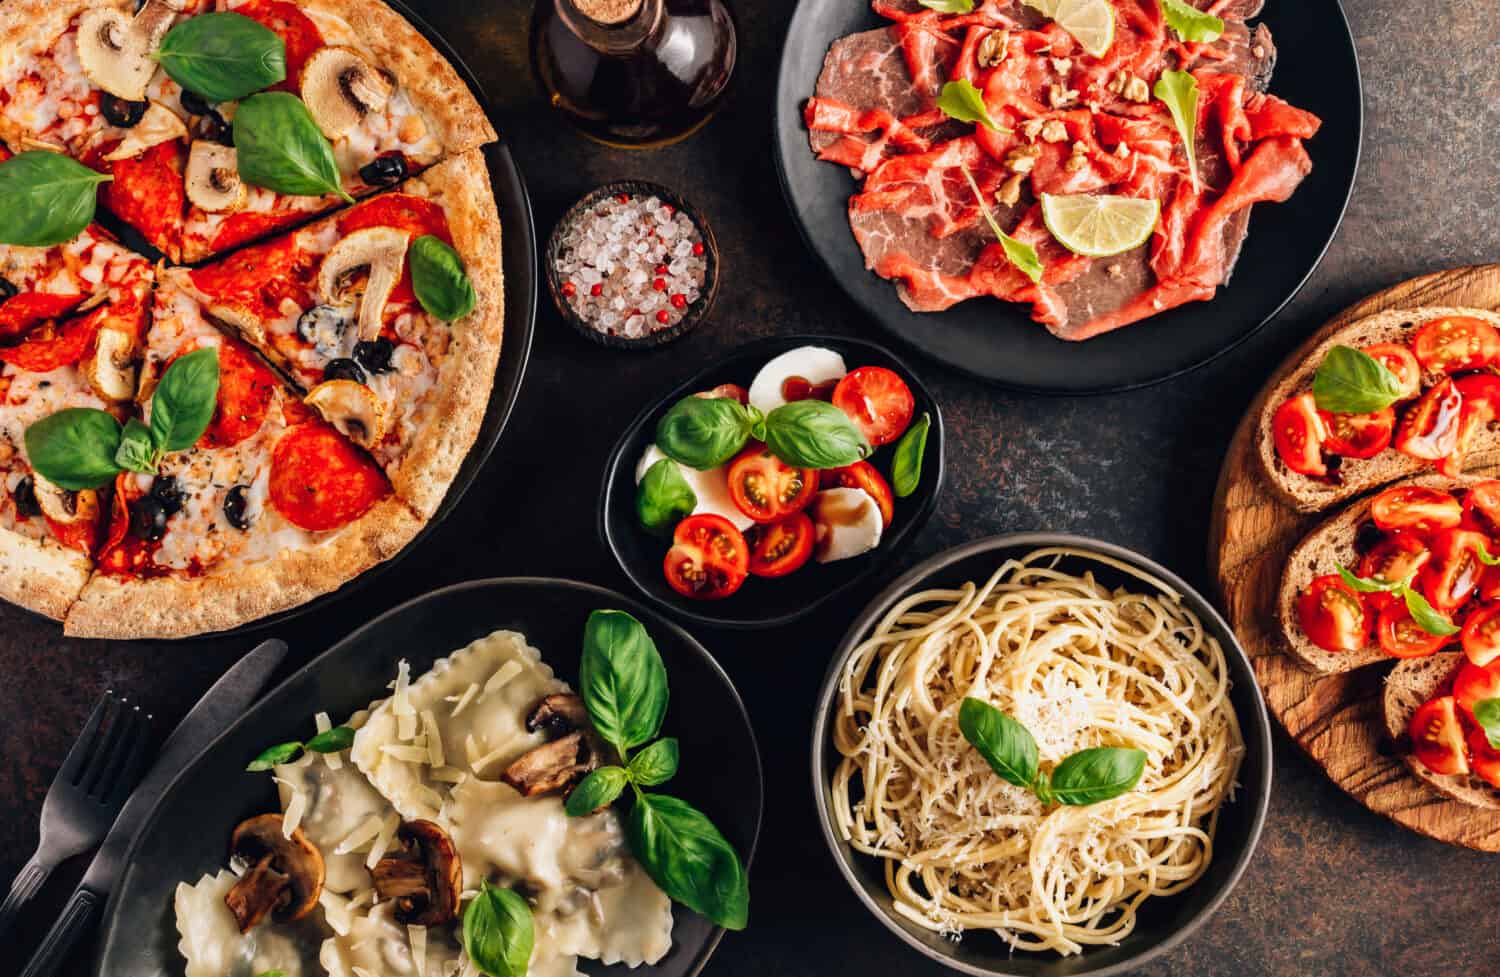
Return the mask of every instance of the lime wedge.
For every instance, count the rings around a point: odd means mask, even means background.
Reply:
[[[1057,241],[1074,253],[1095,258],[1110,257],[1139,247],[1149,239],[1158,222],[1160,207],[1158,200],[1106,195],[1057,195],[1043,194],[1041,199],[1043,219],[1048,230]]]
[[[1044,16],[1052,18],[1061,0],[1023,0],[1023,5],[1036,10]]]
[[[1095,57],[1102,57],[1111,48],[1115,30],[1115,14],[1110,0],[1025,0],[1025,4],[1050,17],[1079,43],[1087,53]]]

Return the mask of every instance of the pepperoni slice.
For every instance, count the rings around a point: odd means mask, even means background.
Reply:
[[[299,222],[307,216],[305,212],[297,211],[281,214],[256,211],[243,211],[228,216],[219,226],[210,242],[212,252],[223,252]]]
[[[151,557],[156,545],[129,533],[130,519],[130,502],[143,495],[136,487],[136,479],[132,473],[122,472],[116,477],[111,513],[108,520],[105,538],[100,547],[96,562],[103,572],[117,576],[143,576],[153,569]]]
[[[263,319],[279,318],[281,299],[289,298],[305,307],[312,305],[311,293],[317,258],[299,249],[293,235],[245,249],[215,263],[189,272],[194,286],[215,302],[235,306]]]
[[[14,296],[0,304],[0,340],[15,339],[25,336],[32,328],[45,321],[65,315],[79,305],[85,297],[81,294],[57,295],[48,293],[26,292]]]
[[[269,490],[270,501],[274,508],[295,525],[310,531],[335,530],[359,517],[390,492],[389,483],[375,463],[329,425],[319,422],[311,422],[294,428],[281,438],[273,451]]]
[[[113,161],[107,165],[114,180],[101,186],[102,201],[117,217],[141,231],[154,246],[171,257],[180,256],[185,207],[185,194],[181,145],[176,141],[159,144],[136,158]]]
[[[220,378],[216,410],[198,445],[208,448],[225,448],[239,443],[257,432],[263,425],[274,394],[278,386],[275,376],[258,358],[240,343],[226,339],[219,349]]]
[[[54,321],[49,321],[30,331],[18,345],[0,348],[0,360],[31,372],[44,373],[76,363],[84,356],[103,322],[111,314],[108,306],[101,306],[87,314],[59,325]]]
[[[282,0],[249,0],[236,8],[234,12],[247,16],[278,34],[284,42],[287,78],[272,89],[298,93],[301,73],[306,62],[317,49],[326,44],[316,25],[296,4]]]

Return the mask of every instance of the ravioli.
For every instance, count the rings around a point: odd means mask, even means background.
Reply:
[[[185,977],[256,977],[269,971],[280,971],[284,977],[315,977],[323,972],[318,963],[319,949],[331,932],[321,921],[321,912],[291,924],[267,922],[242,935],[223,899],[236,882],[236,875],[223,869],[214,875],[205,875],[195,884],[179,883],[173,901],[180,940],[177,946],[187,962]]]

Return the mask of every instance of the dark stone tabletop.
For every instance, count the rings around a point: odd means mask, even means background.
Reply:
[[[1328,256],[1294,304],[1258,337],[1203,370],[1148,390],[1087,400],[1013,396],[917,360],[916,367],[941,400],[950,431],[948,482],[939,509],[902,566],[964,541],[996,532],[1045,529],[1087,533],[1139,549],[1206,589],[1205,541],[1217,471],[1233,427],[1267,373],[1309,330],[1364,294],[1418,274],[1500,256],[1497,105],[1500,101],[1500,3],[1358,0],[1347,4],[1364,70],[1367,118],[1364,163],[1348,217]],[[602,148],[576,134],[541,100],[526,61],[529,2],[418,3],[469,61],[498,109],[497,123],[528,179],[542,236],[570,203],[601,181],[645,177],[673,186],[707,212],[721,244],[726,272],[713,321],[676,345],[641,355],[606,350],[578,338],[544,302],[520,401],[496,453],[459,507],[398,567],[352,597],[279,629],[297,665],[387,606],[444,584],[485,575],[557,575],[627,589],[596,537],[594,515],[601,465],[616,433],[657,393],[748,338],[783,332],[878,333],[822,275],[791,222],[778,187],[769,142],[773,79],[792,0],[737,0],[743,55],[730,105],[683,145],[639,154]],[[1486,972],[1500,962],[1493,911],[1495,858],[1428,841],[1368,812],[1338,790],[1277,730],[1274,798],[1264,839],[1241,885],[1193,940],[1141,972],[1150,975],[1406,977]],[[757,727],[767,772],[766,822],[752,877],[752,929],[727,936],[707,970],[710,977],[811,977],[824,974],[937,975],[943,971],[885,933],[849,892],[817,839],[807,768],[811,704],[831,649],[851,617],[879,586],[873,581],[851,598],[779,633],[735,634],[695,629],[740,686]],[[72,641],[50,624],[8,606],[0,607],[0,881],[7,883],[32,849],[45,789],[100,691],[111,687],[148,707],[166,731],[255,638],[176,643]],[[0,948],[0,973],[12,973],[59,909],[82,866],[73,864],[55,879],[11,946]],[[88,972],[81,953],[67,972]]]

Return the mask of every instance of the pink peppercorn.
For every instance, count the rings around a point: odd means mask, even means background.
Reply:
[[[703,243],[699,242],[695,242],[692,246],[692,253],[696,256],[700,256],[704,254],[705,249]]]
[[[656,278],[653,282],[653,289],[657,291],[665,291],[667,287],[666,281],[661,278]]]
[[[687,302],[685,295],[679,293],[671,294],[669,301],[674,308],[681,309],[686,308]]]
[[[602,281],[591,286],[590,293],[591,295],[597,297],[602,295],[603,289]]]
[[[668,312],[664,308],[656,313],[656,320],[663,325],[670,323],[670,317]]]
[[[576,292],[576,287],[573,282],[569,281],[564,283],[561,288],[562,294],[566,297],[573,297]]]

